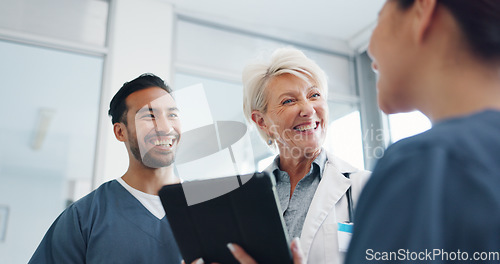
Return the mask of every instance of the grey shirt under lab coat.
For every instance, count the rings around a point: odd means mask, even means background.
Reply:
[[[310,205],[320,181],[323,173],[324,166],[327,160],[326,154],[323,149],[320,154],[316,158],[311,165],[309,172],[298,182],[291,197],[290,196],[291,185],[290,182],[290,178],[287,172],[283,171],[279,168],[280,157],[277,156],[271,166],[271,169],[276,179],[276,186],[281,208],[281,214],[283,215],[287,228],[288,234],[290,239],[300,236],[305,219]]]

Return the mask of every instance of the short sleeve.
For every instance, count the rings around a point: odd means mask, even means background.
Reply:
[[[71,206],[62,213],[54,222],[45,235],[37,249],[29,262],[38,264],[42,263],[53,264],[73,263],[76,264],[85,263],[85,258],[86,244],[83,238],[81,225],[79,219],[77,209],[73,206]]]

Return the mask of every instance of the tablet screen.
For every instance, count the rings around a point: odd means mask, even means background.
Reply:
[[[241,246],[259,263],[292,263],[292,257],[289,247],[289,241],[286,234],[284,221],[280,213],[279,202],[275,188],[275,180],[268,173],[257,173],[247,175],[226,177],[214,179],[185,182],[181,184],[167,185],[160,190],[159,194],[168,219],[182,255],[186,263],[190,263],[196,259],[202,257],[206,263],[216,262],[224,264],[229,263],[238,263],[232,255],[226,245],[230,243],[235,243]]]

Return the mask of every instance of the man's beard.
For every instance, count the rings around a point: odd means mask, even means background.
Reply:
[[[153,149],[150,150],[146,153],[145,153],[144,157],[141,157],[141,154],[137,139],[137,137],[134,133],[133,135],[129,133],[129,135],[132,135],[129,142],[131,151],[135,159],[139,161],[144,165],[147,167],[154,168],[158,168],[167,167],[173,164],[175,159],[175,154],[173,150],[168,153],[167,155],[172,157],[170,158],[153,158],[152,153]]]

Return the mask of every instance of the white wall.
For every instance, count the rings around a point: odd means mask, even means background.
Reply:
[[[98,135],[98,144],[96,156],[96,163],[94,188],[104,182],[122,176],[128,166],[128,156],[124,144],[115,140],[110,119],[107,115],[111,98],[125,82],[129,81],[146,72],[154,73],[170,84],[172,56],[172,43],[174,16],[173,7],[169,4],[159,0],[120,0],[111,2],[110,17],[110,28],[108,36],[109,46],[109,53],[106,60],[103,89],[100,111],[100,123]]]

